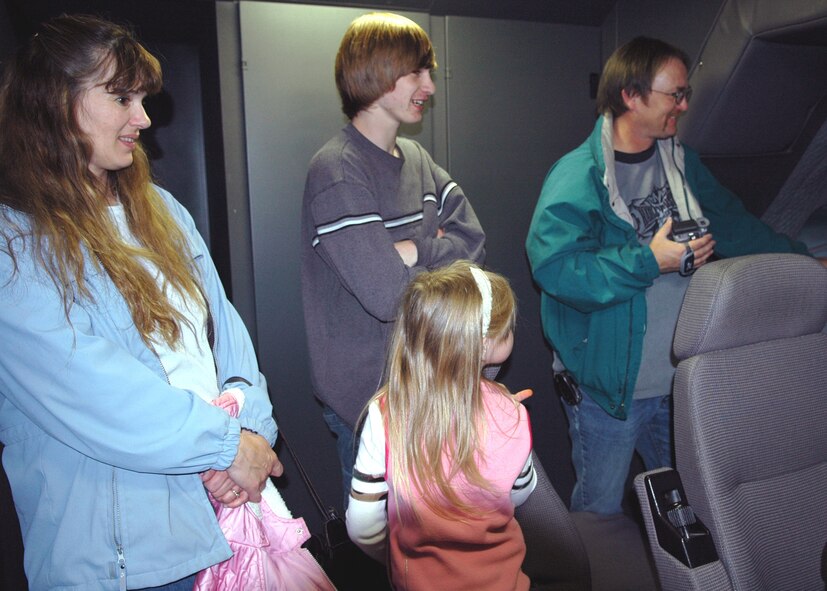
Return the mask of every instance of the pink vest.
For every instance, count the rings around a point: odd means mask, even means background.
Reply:
[[[387,475],[389,490],[388,508],[391,572],[393,583],[398,591],[449,589],[453,591],[524,591],[529,589],[529,579],[521,570],[526,547],[520,527],[514,517],[514,506],[510,498],[510,492],[531,451],[531,434],[527,412],[522,405],[516,405],[483,381],[482,390],[487,422],[486,437],[478,454],[478,462],[482,475],[493,487],[491,492],[470,486],[464,478],[456,478],[452,487],[484,513],[475,518],[446,519],[429,510],[424,503],[416,503],[419,521],[402,506],[398,505],[392,474]]]

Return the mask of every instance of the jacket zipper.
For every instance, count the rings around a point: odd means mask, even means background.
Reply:
[[[119,591],[127,591],[126,578],[126,564],[123,545],[120,538],[121,520],[119,500],[117,486],[117,475],[114,467],[113,469],[112,476],[113,506],[114,527],[114,539],[115,547],[118,558],[117,564],[118,568]]]
[[[157,352],[154,346],[150,346],[151,351],[157,360],[162,371],[166,382],[168,385],[172,385],[167,371],[162,361],[160,356]]]
[[[112,471],[113,518],[113,539],[117,556],[117,570],[119,585],[119,591],[127,591],[127,571],[124,548],[120,535],[121,525],[121,517],[117,481],[117,469],[113,466]],[[105,267],[97,253],[94,253],[100,267],[105,270]],[[167,371],[162,366],[165,376]]]

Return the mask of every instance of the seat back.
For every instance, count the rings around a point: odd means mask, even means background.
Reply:
[[[822,332],[827,322],[827,270],[814,259],[802,255],[770,254],[728,259],[703,266],[694,276],[685,297],[675,334],[674,351],[679,362],[674,385],[674,425],[676,462],[690,504],[709,529],[734,589],[767,590],[787,589],[824,591],[820,573],[821,553],[827,539],[827,363],[827,333]]]
[[[515,515],[521,527],[526,542],[526,556],[523,563],[523,570],[529,577],[536,588],[551,591],[590,591],[592,587],[588,554],[572,517],[551,483],[537,455],[533,452],[533,461],[537,476],[537,487],[524,503],[516,508]]]

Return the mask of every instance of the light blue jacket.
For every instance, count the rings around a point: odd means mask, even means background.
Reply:
[[[241,427],[256,431],[274,445],[276,427],[264,377],[260,374],[249,334],[226,296],[207,248],[188,213],[166,190],[157,190],[190,241],[193,263],[208,302],[215,329],[214,350],[219,388],[237,386],[245,390],[246,402],[241,416],[236,420],[191,392],[170,387],[158,356],[146,346],[134,326],[126,303],[107,275],[87,260],[86,280],[95,302],[76,297],[66,318],[61,297],[32,254],[30,239],[15,239],[16,271],[4,240],[0,240],[0,440],[6,446],[1,457],[11,485],[24,540],[26,572],[31,590],[55,589],[77,591],[151,587],[174,581],[231,556],[198,473],[210,469],[227,469],[236,455]],[[27,217],[6,209],[0,211],[0,231],[13,235],[12,223],[27,229]],[[235,376],[254,384],[229,382]]]

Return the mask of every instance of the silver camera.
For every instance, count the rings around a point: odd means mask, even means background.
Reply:
[[[703,216],[696,219],[677,221],[673,222],[672,230],[670,235],[670,239],[676,242],[684,243],[701,237],[709,232],[709,220]]]
[[[670,235],[670,239],[676,242],[685,244],[686,249],[681,258],[680,267],[678,271],[680,275],[686,277],[695,272],[695,264],[694,253],[688,243],[692,240],[699,238],[709,232],[709,222],[707,218],[703,217],[698,218],[682,221],[673,222],[672,231]]]

